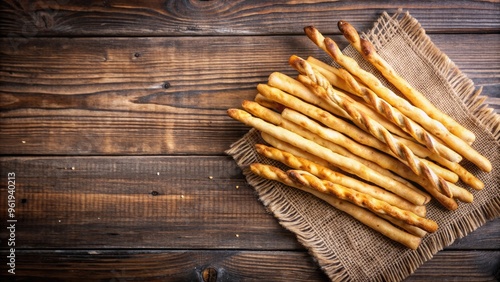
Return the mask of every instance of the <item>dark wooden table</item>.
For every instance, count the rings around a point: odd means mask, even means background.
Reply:
[[[264,82],[272,71],[295,74],[286,61],[291,54],[323,56],[302,33],[303,26],[312,24],[346,46],[336,27],[337,20],[345,19],[362,31],[368,30],[384,10],[391,14],[402,8],[418,19],[436,45],[443,51],[479,86],[483,86],[485,99],[495,111],[500,112],[500,5],[495,1],[393,1],[381,3],[374,1],[305,1],[206,1],[191,0],[175,1],[76,1],[60,0],[21,1],[8,0],[0,2],[0,150],[1,278],[44,281],[73,280],[252,281],[327,281],[326,277],[305,249],[264,208],[234,162],[223,152],[249,129],[228,117],[225,110],[255,96],[257,83]],[[497,218],[442,251],[416,271],[407,281],[491,281],[499,278],[500,254],[500,222]],[[15,232],[7,228],[8,177],[15,177]],[[10,240],[13,233],[15,244],[15,276],[9,273]]]

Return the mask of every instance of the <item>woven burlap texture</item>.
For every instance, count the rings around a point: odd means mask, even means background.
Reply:
[[[332,281],[400,281],[407,277],[439,251],[478,228],[486,222],[500,215],[500,193],[499,184],[500,174],[496,167],[500,162],[499,144],[500,134],[500,117],[485,106],[473,82],[460,72],[453,62],[434,45],[416,19],[408,13],[399,12],[392,16],[384,12],[371,30],[362,35],[373,43],[380,55],[417,89],[426,95],[431,102],[476,134],[476,141],[471,146],[490,160],[494,168],[490,173],[481,172],[476,166],[465,160],[461,164],[485,183],[485,188],[481,191],[475,191],[460,182],[457,184],[472,192],[474,196],[474,203],[466,204],[461,203],[457,211],[447,211],[434,201],[429,204],[427,217],[436,221],[439,225],[438,231],[425,237],[417,250],[413,251],[393,242],[311,195],[275,182],[262,179],[249,172],[248,165],[255,162],[259,162],[284,167],[257,154],[254,148],[255,143],[264,143],[257,131],[253,129],[241,139],[234,143],[226,153],[232,156],[243,171],[249,184],[255,189],[261,201],[279,221],[281,225],[295,234],[299,242],[306,247],[324,271]],[[344,54],[351,56],[365,69],[377,73],[350,45],[343,50]],[[391,87],[381,76],[387,87]]]

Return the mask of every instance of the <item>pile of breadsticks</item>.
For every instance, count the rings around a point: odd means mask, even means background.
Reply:
[[[277,167],[259,163],[250,164],[250,169],[255,174],[307,192],[316,196],[382,234],[412,249],[416,249],[427,232],[435,232],[438,227],[436,222],[426,217],[426,205],[432,198],[451,211],[458,208],[457,201],[468,203],[474,199],[470,191],[454,184],[459,180],[477,190],[483,189],[484,184],[458,163],[464,158],[473,163],[482,170],[488,172],[492,169],[491,163],[469,145],[475,140],[474,134],[435,107],[392,68],[376,51],[370,42],[360,37],[355,29],[348,22],[340,21],[338,27],[353,47],[385,77],[405,98],[398,95],[383,85],[375,75],[362,69],[354,59],[343,54],[334,41],[325,37],[315,28],[311,26],[304,29],[308,37],[341,67],[335,68],[312,57],[305,59],[292,55],[288,63],[299,72],[296,79],[278,72],[270,74],[267,84],[258,84],[258,93],[254,101],[244,101],[241,109],[228,109],[229,116],[258,130],[267,144],[257,144],[255,149],[259,154],[284,164],[290,170],[284,171]]]

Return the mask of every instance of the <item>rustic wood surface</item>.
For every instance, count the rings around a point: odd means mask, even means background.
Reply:
[[[264,82],[272,71],[295,73],[286,63],[290,55],[323,57],[323,53],[310,43],[301,31],[304,26],[313,24],[346,46],[336,27],[336,20],[345,19],[361,30],[368,30],[384,10],[392,14],[402,7],[418,19],[433,41],[478,86],[482,86],[485,100],[496,112],[500,112],[500,7],[497,1],[390,1],[383,4],[375,1],[307,1],[307,5],[294,1],[112,1],[10,1],[0,2],[0,240],[0,279],[51,281],[81,280],[84,276],[95,280],[218,281],[328,281],[321,269],[290,232],[281,227],[273,216],[266,211],[234,162],[223,152],[249,129],[228,117],[225,110],[255,96],[257,83]],[[500,219],[495,219],[446,248],[417,270],[407,281],[492,281],[500,279]],[[7,186],[8,172],[16,172],[16,275],[8,274]]]

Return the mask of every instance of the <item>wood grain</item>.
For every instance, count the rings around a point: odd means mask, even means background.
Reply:
[[[257,91],[255,85],[266,81],[268,75],[274,71],[279,71],[295,76],[296,72],[286,63],[290,55],[324,57],[323,53],[303,36],[252,37],[252,36],[212,38],[208,45],[205,38],[59,38],[22,40],[0,52],[0,118],[0,154],[19,155],[68,155],[110,155],[199,154],[220,154],[249,129],[227,117],[226,109],[239,106],[243,99],[253,99]],[[466,36],[432,35],[437,47],[443,46],[448,55],[479,86],[484,86],[483,95],[490,97],[492,105],[498,100],[500,54],[488,46],[498,44],[498,36],[480,34]],[[475,49],[463,47],[483,41]],[[336,35],[335,40],[346,45],[346,41]],[[4,45],[10,43],[3,38]]]
[[[302,27],[313,24],[344,47],[347,43],[339,34],[336,23],[340,19],[348,21],[361,31],[369,30],[384,10],[393,15],[399,8],[417,18],[435,44],[453,60],[483,91],[486,103],[500,114],[500,55],[495,47],[499,46],[500,12],[497,1],[324,1],[174,0],[132,1],[0,0],[0,157],[0,204],[7,201],[6,172],[16,172],[16,277],[7,272],[7,248],[6,210],[0,205],[0,280],[39,281],[68,281],[85,279],[103,281],[327,281],[327,277],[291,232],[285,230],[260,202],[232,159],[223,152],[249,129],[228,117],[225,110],[255,96],[257,83],[264,82],[272,71],[296,75],[286,62],[291,55],[323,57],[323,53],[304,36]],[[500,279],[500,219],[495,219],[449,246],[421,266],[407,281],[492,281]]]
[[[267,214],[252,189],[248,186],[239,169],[230,157],[137,157],[29,158],[2,158],[0,162],[2,184],[6,182],[6,171],[18,172],[16,177],[18,206],[16,216],[19,221],[16,236],[22,240],[21,248],[128,248],[163,248],[224,249],[240,248],[249,249],[259,246],[264,249],[295,249],[299,247],[293,235],[281,227],[271,215]],[[2,186],[0,192],[1,202],[7,202],[6,188]],[[9,234],[1,231],[0,235],[3,242]],[[2,218],[6,218],[7,209],[1,209]],[[4,231],[7,223],[2,221],[1,225]]]
[[[48,250],[36,251],[24,250],[18,251],[18,265],[16,273],[16,279],[31,279],[36,277],[37,281],[67,281],[90,276],[92,281],[115,280],[123,281],[134,280],[160,281],[328,281],[327,277],[322,273],[316,264],[306,252],[290,251],[242,251],[166,250],[145,251],[137,250],[91,250],[52,251]],[[500,251],[451,252],[441,252],[422,266],[410,277],[403,281],[410,282],[435,280],[444,281],[493,281],[498,278],[497,270],[500,265]],[[212,273],[210,280],[203,274],[209,271]],[[6,266],[1,265],[0,269],[4,274]],[[6,252],[0,252],[3,257]]]
[[[74,3],[66,0],[42,1],[9,1],[1,1],[0,10],[2,14],[0,25],[0,34],[10,37],[65,36],[116,36],[231,35],[239,34],[258,35],[299,34],[304,26],[313,24],[328,34],[339,33],[335,25],[338,20],[345,20],[350,22],[360,30],[369,30],[384,10],[393,15],[398,9],[407,10],[420,21],[427,31],[433,33],[446,31],[455,33],[498,32],[500,28],[500,11],[494,2],[484,1],[437,2],[433,1],[389,2],[380,3],[376,1],[308,1],[304,3],[293,1],[255,1],[243,0],[230,2],[214,0],[210,1],[192,0],[172,1],[95,1]],[[444,22],[443,14],[447,15]]]
[[[19,251],[18,268],[15,277],[19,279],[36,277],[38,281],[66,281],[88,277],[93,281],[126,281],[131,280],[154,281],[284,281],[327,281],[325,276],[312,259],[306,252],[260,251],[244,251],[166,250],[147,251],[135,250],[75,250],[71,251]],[[213,272],[211,279],[204,279],[204,273],[211,269]],[[5,273],[3,264],[0,269]],[[5,252],[0,252],[3,256]]]
[[[7,172],[16,172],[16,191],[17,203],[16,216],[19,222],[15,235],[23,240],[19,247],[25,249],[40,249],[87,248],[91,249],[128,248],[157,248],[222,249],[302,250],[294,236],[283,228],[272,215],[267,213],[250,186],[246,182],[239,169],[230,157],[211,157],[207,156],[191,157],[105,157],[0,157],[0,183],[6,183]],[[500,232],[497,228],[500,219],[484,225],[479,232],[474,232],[454,247],[462,250],[469,249],[500,248]],[[0,202],[6,202],[6,189],[3,185],[0,189]],[[8,232],[1,231],[0,236],[1,241],[7,240]],[[1,218],[6,218],[7,209],[1,209]],[[6,230],[6,222],[1,221],[0,230]]]
[[[489,252],[462,252],[462,251],[438,253],[433,259],[425,263],[408,278],[404,280],[405,282],[430,281],[498,281],[500,274],[498,271],[500,268],[500,252],[497,250]]]

